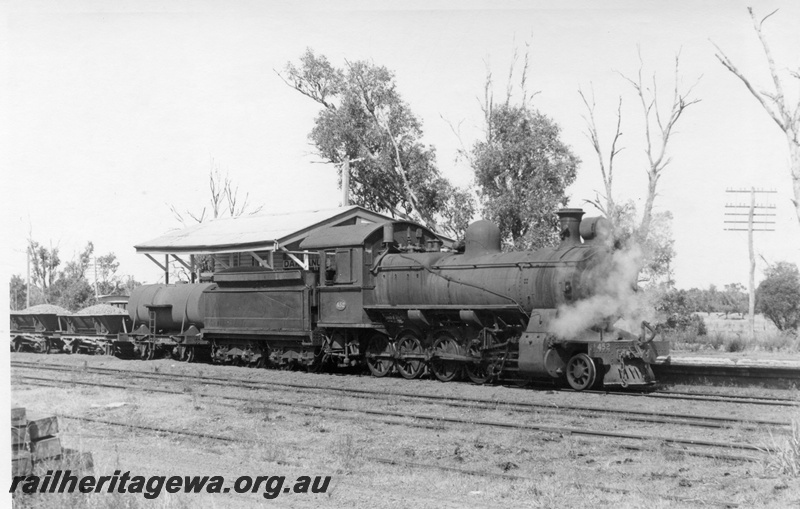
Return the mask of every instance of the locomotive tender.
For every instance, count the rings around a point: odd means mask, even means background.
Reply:
[[[557,248],[502,253],[499,229],[489,221],[478,221],[467,228],[463,249],[446,252],[437,234],[408,220],[329,227],[311,233],[299,246],[314,255],[311,270],[239,267],[215,273],[212,283],[143,286],[134,290],[127,305],[135,330],[119,339],[134,342],[140,355],[150,359],[165,349],[184,361],[208,355],[215,361],[258,366],[304,367],[310,370],[366,364],[373,376],[382,377],[395,371],[409,380],[421,376],[427,371],[442,382],[466,376],[475,384],[500,379],[519,380],[564,378],[577,391],[597,385],[647,386],[655,382],[650,363],[668,351],[668,343],[655,341],[644,323],[640,337],[610,325],[618,317],[609,317],[568,338],[553,334],[551,324],[565,308],[595,295],[598,282],[610,275],[612,255],[603,234],[608,230],[605,218],[582,219],[582,209],[564,209],[559,212],[562,242]]]

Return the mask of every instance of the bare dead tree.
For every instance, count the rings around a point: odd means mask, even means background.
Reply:
[[[657,193],[658,182],[672,158],[667,155],[668,143],[676,125],[686,108],[699,102],[699,99],[690,99],[690,95],[700,78],[685,91],[680,91],[679,54],[675,58],[675,79],[672,97],[672,103],[668,112],[664,112],[659,106],[658,95],[658,86],[655,73],[652,78],[652,89],[648,88],[643,82],[643,61],[639,51],[640,68],[635,80],[619,74],[631,84],[639,97],[645,122],[645,128],[646,152],[649,164],[647,169],[648,183],[648,191],[641,223],[637,231],[637,236],[641,243],[645,241],[649,233],[653,212],[653,206]]]
[[[776,10],[759,20],[751,7],[747,8],[753,23],[754,29],[761,43],[773,83],[774,91],[757,91],[750,81],[733,63],[715,43],[718,52],[716,56],[721,63],[741,81],[783,132],[786,137],[790,154],[790,171],[793,187],[794,197],[793,201],[798,219],[800,223],[800,97],[795,105],[790,104],[784,93],[782,82],[769,46],[762,30],[763,24],[767,19],[777,12]],[[800,71],[789,71],[792,77],[800,80]]]
[[[588,117],[584,116],[587,125],[585,134],[590,141],[597,155],[605,192],[603,198],[605,203],[601,202],[599,197],[589,202],[603,212],[609,219],[614,220],[616,207],[613,195],[614,158],[622,151],[623,147],[617,148],[617,144],[621,135],[621,115],[622,99],[620,95],[618,103],[616,129],[611,144],[607,165],[601,144],[594,114],[595,108],[595,99],[593,89],[590,104],[583,92],[579,89],[579,94],[587,109]]]
[[[238,193],[238,185],[234,186],[233,182],[226,171],[223,176],[218,163],[212,158],[209,174],[209,204],[212,215],[207,219],[216,219],[224,216],[227,211],[229,217],[237,217],[246,213],[253,214],[260,212],[263,207],[259,207],[248,212],[249,202],[249,193],[240,201]],[[187,210],[183,213],[197,223],[205,222],[208,207],[204,207],[199,213]],[[178,221],[185,225],[187,220],[177,209],[174,205],[170,205],[171,210]]]
[[[249,202],[249,193],[246,193],[240,203],[238,192],[238,185],[234,187],[226,173],[224,184],[224,195],[226,199],[228,213],[230,217],[237,217],[246,213],[251,214],[255,214],[259,212],[263,209],[262,205],[248,212]]]
[[[492,117],[494,109],[493,75],[489,61],[484,61],[486,76],[484,84],[484,96],[483,100],[476,96],[476,100],[484,117],[485,136],[488,143],[492,138],[493,124]],[[519,78],[519,86],[522,93],[522,104],[527,105],[528,100],[538,95],[540,91],[530,93],[527,86],[528,82],[528,73],[530,66],[530,41],[526,41],[521,71]],[[474,161],[472,154],[464,142],[461,133],[461,126],[464,121],[460,121],[457,126],[450,120],[440,114],[440,118],[446,122],[459,143],[459,148],[457,152],[458,158],[464,158],[473,167]],[[514,77],[519,59],[519,48],[515,46],[509,67],[505,105],[509,105],[513,96],[514,86]]]

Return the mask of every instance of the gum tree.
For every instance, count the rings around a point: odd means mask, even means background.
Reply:
[[[403,100],[396,86],[394,73],[384,67],[363,61],[349,62],[342,68],[334,67],[324,55],[317,55],[309,48],[300,58],[298,63],[288,63],[280,76],[288,86],[314,101],[321,107],[309,137],[323,160],[336,166],[342,185],[346,182],[353,202],[364,207],[388,213],[394,217],[420,221],[433,229],[456,236],[462,233],[471,218],[474,206],[468,192],[454,186],[441,175],[436,165],[434,148],[422,142],[422,124]],[[344,168],[348,169],[347,179],[342,178]]]

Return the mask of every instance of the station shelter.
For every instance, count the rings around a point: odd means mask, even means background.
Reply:
[[[169,283],[171,265],[177,264],[191,282],[209,281],[215,271],[240,267],[260,267],[276,270],[296,268],[314,269],[319,266],[318,253],[300,249],[300,243],[310,235],[330,227],[387,222],[392,218],[355,205],[345,207],[273,214],[257,214],[217,219],[168,232],[151,240],[134,245],[136,251],[145,255],[164,272],[165,282]]]

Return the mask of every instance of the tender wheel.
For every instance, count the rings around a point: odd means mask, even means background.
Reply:
[[[448,382],[459,378],[462,373],[462,364],[458,361],[445,359],[449,356],[461,356],[461,348],[453,336],[448,333],[441,333],[434,343],[433,348],[433,357],[430,363],[431,370],[436,378],[444,382]]]
[[[140,358],[143,360],[153,360],[155,357],[155,345],[148,343],[142,343],[140,346]]]
[[[398,355],[396,363],[397,368],[402,377],[409,379],[413,379],[417,378],[423,373],[425,366],[424,360],[420,358],[414,359],[404,359],[403,355],[412,355],[419,356],[424,355],[424,350],[421,343],[414,333],[410,332],[405,332],[396,343],[396,348]]]
[[[365,354],[367,364],[369,369],[373,376],[379,377],[383,377],[387,375],[391,372],[394,365],[394,361],[392,357],[392,347],[387,336],[377,333],[369,338]]]
[[[584,390],[592,386],[596,380],[596,369],[593,361],[586,353],[580,353],[573,356],[568,362],[566,372],[566,377],[569,384],[572,388],[578,391]]]
[[[189,348],[185,346],[177,346],[175,349],[175,353],[174,358],[181,362],[187,362],[189,353]]]

